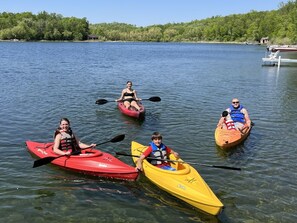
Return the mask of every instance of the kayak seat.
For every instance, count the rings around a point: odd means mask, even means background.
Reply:
[[[185,169],[184,165],[182,163],[178,162],[171,162],[170,164],[172,168],[175,168],[177,170],[181,170]],[[170,154],[169,158],[171,159],[169,160],[177,160],[173,154]]]
[[[100,150],[88,149],[87,150],[83,150],[81,151],[82,153],[81,152],[80,157],[92,157],[101,156],[103,154]]]

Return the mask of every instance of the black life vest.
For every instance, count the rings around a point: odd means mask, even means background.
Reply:
[[[54,135],[61,134],[61,138],[59,148],[60,150],[65,151],[65,150],[67,151],[69,150],[76,151],[80,150],[79,146],[77,144],[76,139],[74,135],[71,130],[71,128],[69,131],[65,132],[58,129]]]

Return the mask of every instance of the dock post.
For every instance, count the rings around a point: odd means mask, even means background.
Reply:
[[[280,68],[281,58],[281,56],[279,56],[278,61],[278,70]]]

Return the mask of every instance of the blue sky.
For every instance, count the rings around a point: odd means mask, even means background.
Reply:
[[[147,26],[157,24],[188,22],[208,18],[214,16],[224,16],[232,14],[238,14],[247,13],[253,10],[259,11],[276,10],[281,2],[285,3],[289,0],[202,0],[0,0],[0,12],[10,12],[15,13],[28,11],[37,14],[42,11],[60,14],[64,17],[74,17],[81,18],[86,17],[90,23],[105,23],[118,22],[130,24],[138,26]]]

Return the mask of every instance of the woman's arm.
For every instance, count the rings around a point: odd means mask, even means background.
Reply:
[[[96,144],[91,144],[89,145],[82,142],[74,135],[76,142],[80,149],[93,148],[97,147],[96,146]]]
[[[116,99],[116,101],[122,101],[124,98],[125,89],[123,89],[121,95],[119,99]]]
[[[81,149],[91,148],[95,148],[96,146],[97,145],[93,143],[89,145],[81,142],[79,140],[79,144],[78,144]]]
[[[137,97],[137,93],[135,89],[133,92],[134,92],[134,99],[138,101],[138,100],[142,100],[141,99]]]

